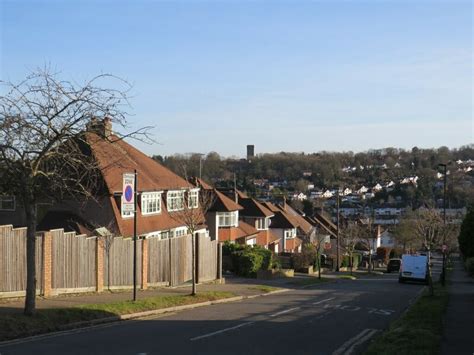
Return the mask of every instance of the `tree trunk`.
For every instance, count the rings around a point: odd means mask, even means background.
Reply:
[[[36,203],[29,203],[25,204],[25,209],[27,229],[27,244],[26,248],[27,258],[26,257],[27,265],[27,273],[26,292],[24,314],[30,316],[34,314],[36,306],[36,263],[35,265],[36,257],[36,232],[37,214]]]
[[[371,273],[372,262],[372,258],[371,249],[369,249],[369,262],[368,269],[368,273]]]
[[[191,233],[192,239],[192,290],[191,295],[195,296],[197,292],[196,289],[196,242],[195,233],[193,232]]]
[[[318,254],[319,255],[318,258],[318,278],[321,279],[321,256],[319,251]]]
[[[353,257],[351,253],[350,256],[350,274],[353,275]]]

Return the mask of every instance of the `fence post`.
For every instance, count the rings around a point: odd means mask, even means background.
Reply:
[[[217,245],[217,280],[218,278],[219,282],[222,282],[222,260],[223,256],[222,251],[222,242],[218,242]]]
[[[52,286],[52,236],[50,232],[45,232],[43,235],[43,267],[42,272],[43,272],[42,276],[43,282],[43,297],[47,297],[51,296]]]
[[[141,288],[142,290],[146,290],[148,286],[148,241],[146,238],[142,239],[142,263]]]
[[[195,233],[195,262],[196,280],[196,284],[199,284],[200,280],[199,274],[200,256],[200,235],[199,233]]]
[[[172,281],[172,265],[173,267],[172,258],[172,248],[171,239],[170,237],[168,238],[169,242],[169,286],[173,286]]]
[[[101,292],[103,291],[104,283],[104,242],[103,238],[97,236],[96,241],[96,290],[97,292]]]

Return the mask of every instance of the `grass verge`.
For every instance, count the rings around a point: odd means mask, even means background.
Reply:
[[[68,308],[38,309],[35,315],[31,317],[24,316],[23,314],[13,313],[0,314],[0,341],[8,340],[60,330],[70,324],[80,322],[86,322],[102,318],[116,317],[121,315],[153,310],[217,300],[233,297],[235,294],[228,292],[202,292],[195,296],[187,295],[174,295],[160,296],[143,299],[135,302],[130,300],[103,304],[91,304]]]
[[[356,276],[350,275],[338,275],[339,280],[340,279],[344,279],[355,280],[358,278]]]
[[[255,290],[260,291],[265,293],[269,293],[273,291],[279,290],[282,288],[276,287],[265,285],[255,285],[257,286],[248,287],[249,290]]]
[[[442,323],[442,319],[448,303],[448,291],[436,282],[434,296],[430,296],[427,289],[419,299],[418,299],[402,317],[392,323],[389,329],[374,341],[369,347],[364,355],[381,354],[434,354],[438,353],[443,330]]]
[[[310,278],[306,278],[298,280],[292,281],[288,284],[300,286],[306,286],[316,284],[324,283],[330,281],[330,280],[326,278],[322,278],[320,279],[316,277],[312,277]]]

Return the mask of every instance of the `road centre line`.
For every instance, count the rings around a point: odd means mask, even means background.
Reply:
[[[247,326],[252,324],[256,322],[251,322],[243,323],[233,327],[227,328],[217,331],[203,335],[195,337],[190,339],[190,341],[193,341],[202,339],[216,335],[232,330],[233,330],[246,326]]]
[[[353,343],[355,343],[361,338],[372,331],[372,329],[365,329],[359,333],[345,342],[338,348],[334,351],[332,355],[338,355],[345,354],[346,350],[347,349],[351,347]]]
[[[283,311],[278,312],[274,314],[270,315],[270,317],[275,317],[280,315],[283,314],[299,309],[301,307],[293,307],[295,308],[291,308]]]
[[[321,304],[321,303],[335,299],[335,297],[331,298],[330,298],[319,301],[318,302],[314,302],[313,305]]]

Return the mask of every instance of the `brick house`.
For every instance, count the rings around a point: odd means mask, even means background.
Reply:
[[[91,228],[105,227],[116,235],[127,237],[133,236],[134,212],[121,212],[123,174],[137,172],[137,235],[141,237],[157,237],[165,239],[187,234],[187,227],[179,218],[180,212],[187,208],[199,208],[199,189],[146,155],[122,139],[113,134],[111,120],[107,118],[95,125],[95,132],[86,133],[86,139],[89,145],[86,152],[94,157],[100,169],[101,186],[95,194],[95,199],[71,201],[64,201],[50,207],[44,219],[39,225],[40,229],[65,228],[69,225],[69,229],[83,228],[77,233],[82,233]],[[204,219],[197,232],[206,233]],[[87,227],[83,225],[86,220]]]

